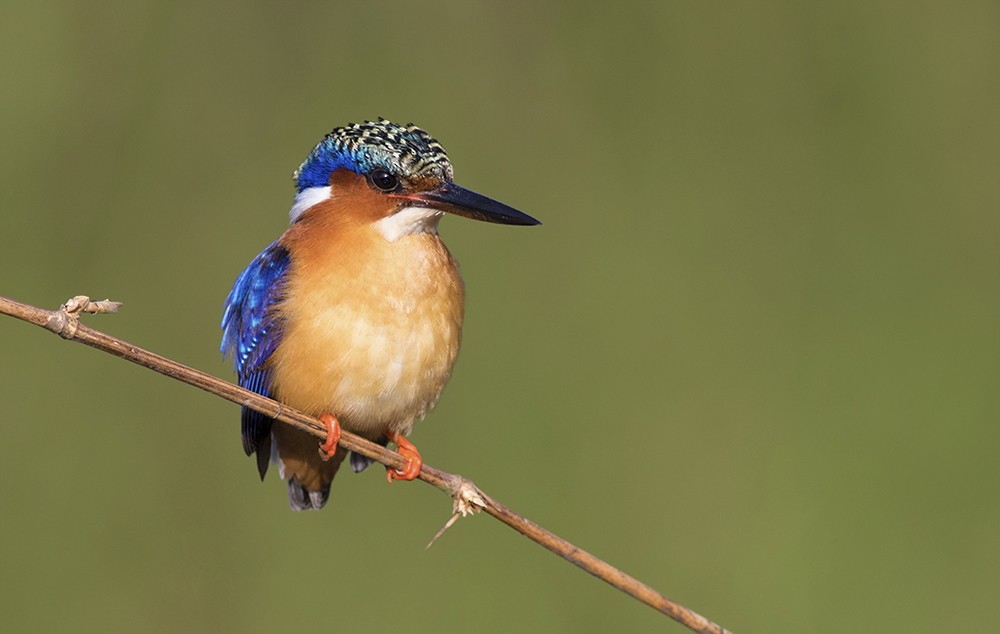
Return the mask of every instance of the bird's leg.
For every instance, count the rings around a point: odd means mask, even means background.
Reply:
[[[410,481],[418,477],[422,467],[422,459],[416,447],[411,443],[401,434],[394,432],[388,432],[386,435],[389,441],[397,444],[397,451],[405,460],[404,468],[400,470],[387,467],[387,480],[390,484],[395,479]]]
[[[331,413],[324,413],[319,416],[320,421],[326,426],[327,436],[325,440],[319,448],[319,452],[324,461],[330,460],[335,454],[341,435],[342,430],[339,422]]]

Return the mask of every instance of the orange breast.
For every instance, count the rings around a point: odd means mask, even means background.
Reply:
[[[436,233],[418,233],[389,242],[370,225],[334,224],[290,229],[286,242],[293,258],[282,312],[285,322],[281,344],[271,358],[275,397],[309,413],[331,412],[347,430],[375,438],[389,430],[405,433],[433,407],[449,377],[459,349],[465,295],[456,264]]]

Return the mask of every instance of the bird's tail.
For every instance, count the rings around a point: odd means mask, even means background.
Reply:
[[[319,444],[314,436],[288,426],[279,424],[274,426],[272,431],[277,451],[277,458],[282,478],[287,480],[289,505],[292,509],[298,511],[322,508],[328,500],[331,484],[341,464],[350,452],[340,446],[329,460],[322,460],[319,451]]]
[[[329,497],[331,485],[327,484],[317,491],[309,491],[293,477],[288,480],[288,498],[290,507],[296,511],[311,510],[309,509],[319,510],[325,505]]]
[[[296,511],[322,509],[328,500],[332,481],[348,453],[346,449],[338,448],[333,457],[326,461],[321,461],[315,446],[313,450],[316,454],[316,460],[309,460],[296,463],[297,467],[293,473],[285,473],[288,480],[288,499],[291,508]]]

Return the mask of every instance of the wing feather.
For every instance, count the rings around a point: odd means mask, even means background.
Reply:
[[[282,325],[278,306],[281,302],[290,260],[289,252],[277,240],[262,251],[238,277],[226,301],[222,322],[223,336],[221,350],[226,357],[232,357],[239,384],[250,391],[270,397],[271,379],[267,361],[280,342]],[[241,413],[241,423],[243,447],[248,456],[257,451],[259,472],[262,479],[267,469],[271,443],[270,432],[273,419],[244,406]]]

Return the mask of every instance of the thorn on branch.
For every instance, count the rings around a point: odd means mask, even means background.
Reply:
[[[60,307],[61,311],[65,312],[71,316],[78,317],[81,312],[92,314],[100,314],[116,312],[123,303],[105,299],[107,300],[92,301],[88,296],[80,295],[72,298]]]
[[[114,312],[121,306],[121,302],[108,300],[92,301],[88,296],[80,295],[67,300],[58,311],[52,313],[44,327],[66,339],[74,339],[78,328],[80,313],[99,314]]]
[[[447,485],[447,490],[453,497],[453,514],[424,548],[429,549],[459,518],[474,514],[486,508],[486,502],[481,491],[470,480],[457,476],[455,480]]]
[[[481,492],[474,484],[471,480],[459,477],[458,482],[450,492],[453,498],[453,510],[456,515],[460,514],[463,517],[476,513],[486,507],[486,502]]]

